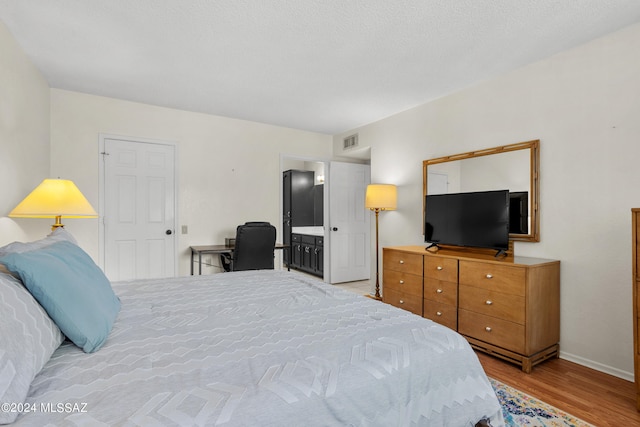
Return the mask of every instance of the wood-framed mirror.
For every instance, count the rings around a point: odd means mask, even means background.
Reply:
[[[539,199],[540,195],[539,172],[540,140],[533,140],[514,144],[431,159],[423,161],[423,205],[427,194],[435,194],[508,189],[511,197],[510,240],[538,242],[540,233],[539,212]]]

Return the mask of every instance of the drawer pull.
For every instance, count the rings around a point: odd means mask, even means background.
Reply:
[[[437,266],[437,268],[436,269],[440,271],[444,269],[443,268],[442,266]]]
[[[485,331],[490,332],[492,331],[492,328],[490,327],[485,327]]]
[[[494,303],[490,300],[488,300],[484,303],[487,305],[491,305]]]
[[[403,300],[399,300],[400,305],[401,304],[404,304],[404,301]]]
[[[487,274],[486,277],[487,279],[491,279],[494,277],[490,274]]]
[[[399,262],[400,264],[404,264],[404,260],[400,260]]]
[[[436,313],[437,316],[442,316],[442,312],[438,311]]]
[[[400,284],[404,284],[404,280],[400,280],[399,282]]]
[[[437,293],[441,293],[444,291],[441,289],[437,289],[436,291]]]

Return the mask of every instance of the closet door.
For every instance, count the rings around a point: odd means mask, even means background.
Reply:
[[[169,277],[175,276],[176,260],[175,214],[176,210],[175,165],[175,145],[143,142],[132,140],[106,138],[104,142],[104,176],[103,181],[104,215],[103,221],[104,233],[104,270],[108,278],[113,281],[124,280]]]

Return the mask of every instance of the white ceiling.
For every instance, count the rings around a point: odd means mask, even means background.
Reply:
[[[381,119],[640,21],[640,0],[1,0],[0,17],[52,87],[331,134],[336,134]]]

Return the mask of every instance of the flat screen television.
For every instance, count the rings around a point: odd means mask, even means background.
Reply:
[[[509,241],[510,196],[508,190],[491,191],[430,195],[426,195],[424,216],[425,224],[425,240],[430,246],[445,245],[461,246],[494,249],[499,253],[508,249]]]

